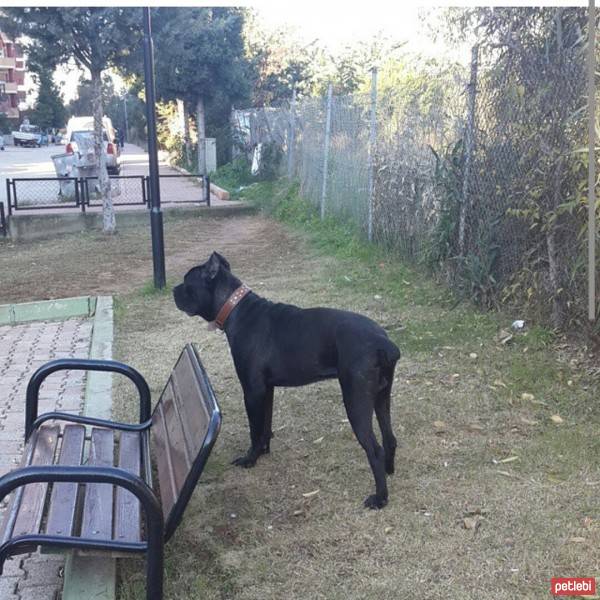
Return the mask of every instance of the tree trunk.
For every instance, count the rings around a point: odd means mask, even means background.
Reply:
[[[206,175],[206,166],[205,143],[206,132],[205,129],[205,109],[203,97],[199,97],[197,101],[196,108],[197,136],[198,134],[198,171],[199,175]]]
[[[92,91],[92,99],[94,118],[95,155],[99,158],[98,181],[98,185],[102,200],[103,212],[103,229],[104,233],[111,234],[115,232],[116,226],[114,208],[111,195],[111,187],[106,165],[106,156],[103,143],[103,112],[101,88],[101,71],[91,71]]]
[[[182,101],[183,118],[184,140],[186,161],[188,169],[191,164],[191,143],[190,136],[189,115],[188,108],[186,102]]]

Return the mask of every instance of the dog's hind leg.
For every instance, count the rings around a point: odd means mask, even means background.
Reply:
[[[381,369],[382,386],[377,394],[375,402],[375,411],[382,435],[382,439],[385,456],[385,467],[386,473],[390,474],[394,473],[394,462],[397,442],[392,430],[390,404],[391,406],[391,393],[394,377],[394,366]]]
[[[269,386],[265,395],[265,416],[264,420],[263,443],[263,453],[267,454],[270,453],[270,441],[273,436],[272,427],[273,401],[274,391],[273,386]]]
[[[388,503],[388,493],[385,469],[385,455],[384,450],[378,442],[373,431],[372,423],[374,408],[378,390],[377,368],[372,367],[368,369],[354,369],[350,372],[340,375],[340,382],[342,389],[344,403],[350,424],[357,439],[365,451],[375,480],[376,488],[376,493],[367,497],[364,503],[365,507],[373,509],[383,508]]]

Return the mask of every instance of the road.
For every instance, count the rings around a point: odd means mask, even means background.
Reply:
[[[30,148],[10,146],[5,146],[5,150],[0,152],[0,201],[6,202],[6,178],[25,177],[52,177],[56,175],[53,163],[51,159],[52,155],[60,154],[64,150],[63,146],[52,145],[39,148]]]
[[[63,153],[64,147],[58,144],[46,147],[36,148],[27,148],[8,146],[0,154],[0,201],[6,203],[6,179],[22,177],[56,177],[52,156]],[[149,173],[148,154],[141,148],[132,144],[125,144],[121,157],[122,163],[121,175],[145,175]],[[175,201],[191,197],[196,197],[200,198],[202,193],[198,185],[189,180],[162,179],[161,184],[161,195],[164,202]],[[131,186],[131,198],[139,196],[141,200],[138,183],[123,181],[124,193]],[[178,174],[175,170],[166,163],[164,154],[160,161],[160,170],[162,174]],[[215,198],[215,203],[220,204],[219,200]],[[133,190],[134,185],[138,187]]]

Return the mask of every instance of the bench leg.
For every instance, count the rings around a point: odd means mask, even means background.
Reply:
[[[163,600],[164,552],[164,543],[161,531],[160,536],[149,536],[148,543],[148,551],[146,559],[146,593],[147,600]]]

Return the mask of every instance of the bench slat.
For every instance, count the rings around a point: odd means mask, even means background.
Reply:
[[[164,407],[161,400],[156,409],[153,415],[152,432],[153,447],[157,468],[162,508],[165,516],[169,513],[178,496],[178,488],[173,471],[172,458],[170,452],[170,443],[165,421]]]
[[[38,533],[40,528],[44,509],[48,484],[44,483],[35,483],[24,486],[19,508],[12,535],[14,536],[27,534]],[[40,426],[37,434],[35,447],[30,465],[52,465],[58,441],[60,429],[58,425],[51,426]]]
[[[22,487],[11,494],[9,503],[3,515],[2,522],[2,526],[0,534],[0,543],[4,544],[11,536],[18,511],[21,497],[24,489]],[[31,435],[29,442],[25,448],[18,468],[28,466],[31,462],[37,439],[38,431],[36,428]]]
[[[172,509],[179,500],[181,493],[206,438],[212,415],[210,404],[212,400],[211,391],[203,386],[208,384],[204,382],[194,351],[191,346],[187,346],[182,353],[170,377],[153,414],[152,430],[152,443],[157,469],[164,518],[168,520]]]
[[[115,526],[114,539],[120,541],[136,542],[140,540],[140,503],[132,493],[118,486],[116,490],[115,513]],[[138,476],[141,470],[141,456],[140,433],[123,431],[120,436],[119,457],[119,467]]]
[[[87,484],[83,511],[81,537],[95,539],[112,539],[113,501],[113,484]],[[106,429],[92,428],[91,443],[88,464],[92,466],[104,466],[109,467],[114,466],[114,431]]]
[[[205,392],[200,385],[200,381],[196,375],[189,354],[185,352],[175,368],[172,379],[175,396],[176,406],[182,422],[188,453],[192,461],[198,453],[202,445],[210,420],[210,415],[203,399]]]
[[[69,536],[73,534],[78,487],[77,483],[56,483],[53,487],[50,502],[46,533],[52,535],[64,535]],[[85,439],[85,426],[69,424],[64,427],[62,445],[58,465],[77,466],[81,464]]]

